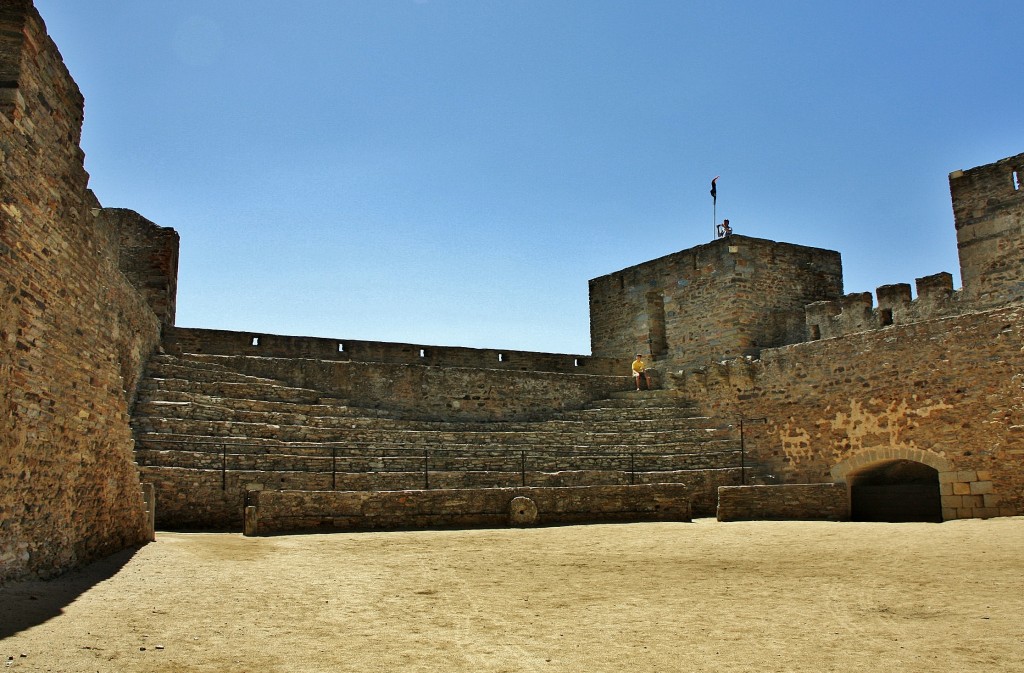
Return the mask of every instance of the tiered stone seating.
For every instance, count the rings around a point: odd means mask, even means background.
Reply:
[[[359,408],[315,390],[287,386],[279,381],[237,373],[220,364],[182,356],[158,355],[151,361],[133,413],[137,460],[145,480],[157,483],[160,526],[219,525],[208,501],[217,500],[236,517],[241,503],[239,492],[263,488],[291,488],[317,490],[377,490],[530,486],[566,486],[672,482],[691,483],[702,492],[739,481],[739,445],[734,431],[702,417],[673,391],[621,392],[579,411],[563,412],[541,421],[446,421],[409,419],[388,410]],[[710,513],[714,506],[713,494],[694,504],[696,513]]]

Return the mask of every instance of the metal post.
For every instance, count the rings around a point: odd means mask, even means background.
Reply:
[[[745,450],[744,427],[744,422],[743,418],[740,418],[739,425],[740,425],[741,455],[741,485],[745,485]]]

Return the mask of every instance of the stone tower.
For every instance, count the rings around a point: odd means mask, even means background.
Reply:
[[[800,342],[806,339],[805,305],[817,301],[838,299],[843,293],[841,259],[838,252],[735,235],[590,280],[591,347],[595,356],[631,359],[636,352],[651,356],[664,371],[703,365],[710,361],[759,354],[761,349]]]
[[[968,170],[959,170],[948,175],[955,222],[964,298],[982,305],[991,305],[1024,300],[1024,267],[1020,262],[1024,257],[1024,236],[1022,232],[1024,216],[1024,153]]]

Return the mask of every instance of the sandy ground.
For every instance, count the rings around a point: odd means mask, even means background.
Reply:
[[[157,542],[52,581],[16,583],[0,588],[0,657],[11,671],[202,671],[219,672],[386,671],[507,672],[604,671],[1024,671],[1024,517],[927,524],[716,522],[578,526],[528,529],[327,534],[252,538],[229,534],[159,533]]]

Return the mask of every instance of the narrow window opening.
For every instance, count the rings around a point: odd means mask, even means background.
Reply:
[[[260,344],[260,338],[258,337],[252,337],[251,344],[253,346],[259,346]]]
[[[339,342],[337,345],[337,349],[339,353],[345,352],[345,348],[344,343]]]
[[[498,355],[498,362],[503,362],[505,361],[505,357],[504,354],[500,353]]]
[[[426,350],[424,349],[420,349],[419,352],[419,357],[421,358],[425,358],[426,356]]]
[[[576,367],[582,366],[581,365],[581,363],[579,359],[577,358],[573,360],[575,361],[574,362],[573,366]]]
[[[892,309],[882,309],[879,311],[880,325],[883,326],[888,326],[893,324],[893,314]]]
[[[1021,187],[1021,172],[1017,170],[1014,170],[1012,176],[1013,174],[1013,183],[1015,191],[1019,191]]]
[[[816,324],[811,325],[809,330],[810,334],[810,340],[821,340],[821,335],[820,326]]]

